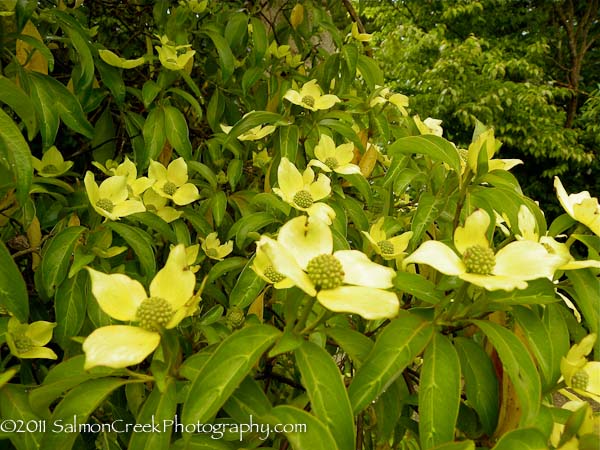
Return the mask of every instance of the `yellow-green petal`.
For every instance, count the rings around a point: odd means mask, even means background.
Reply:
[[[464,227],[457,227],[454,234],[454,243],[459,253],[463,254],[467,248],[474,246],[480,246],[485,248],[489,248],[489,244],[486,233],[490,223],[490,216],[484,210],[478,209],[466,218]]]
[[[48,348],[44,347],[35,347],[30,350],[19,354],[18,357],[24,359],[50,359],[55,360],[59,358],[54,351]]]
[[[309,219],[305,216],[299,216],[285,223],[280,230],[277,241],[291,253],[302,268],[306,267],[311,259],[322,254],[331,254],[333,247],[333,239],[331,231],[329,227],[325,222],[315,219]]]
[[[336,216],[335,212],[332,207],[325,203],[317,202],[310,206],[306,211],[311,219],[318,220],[328,225],[331,225],[333,220]]]
[[[550,254],[542,244],[530,241],[515,241],[510,243],[497,252],[495,257],[496,264],[492,272],[495,275],[501,275],[516,278],[522,280],[531,280],[539,278],[552,278],[553,274],[562,263],[562,258],[557,255]]]
[[[173,182],[176,186],[181,186],[187,182],[188,178],[188,170],[187,165],[183,157],[180,157],[170,163],[167,169],[167,177],[169,181]]]
[[[456,253],[449,246],[437,241],[426,241],[414,252],[404,260],[404,266],[417,263],[426,264],[447,275],[457,276],[466,272],[466,266]]]
[[[280,189],[284,195],[284,198],[292,199],[297,192],[303,189],[304,183],[302,175],[298,169],[285,157],[283,157],[278,168],[278,181]]]
[[[137,310],[139,306],[147,297],[144,287],[138,281],[134,280],[123,274],[106,274],[87,267],[92,283],[92,292],[102,310],[110,316],[118,320],[125,321],[130,321],[135,319]]]
[[[317,300],[326,308],[332,311],[357,314],[369,320],[375,320],[395,317],[399,310],[399,302],[395,293],[373,288],[358,286],[342,286],[335,289],[320,291],[317,295]]]
[[[110,217],[113,221],[117,218],[127,216],[129,215],[146,211],[144,204],[138,200],[125,200],[115,205],[113,211],[109,214],[115,218]]]
[[[396,274],[394,270],[388,267],[377,264],[369,260],[365,254],[356,250],[343,250],[334,252],[334,256],[341,262],[344,273],[344,283],[360,286],[385,289],[393,286],[393,279]]]
[[[128,198],[127,181],[126,177],[122,176],[113,176],[106,179],[99,185],[99,189],[98,191],[100,199],[106,199],[111,200],[115,205],[124,201]]]
[[[318,175],[317,180],[309,185],[309,191],[314,201],[320,200],[328,196],[331,192],[331,180],[325,175],[321,173]]]
[[[174,203],[180,206],[186,205],[195,201],[199,199],[200,197],[198,189],[196,186],[190,183],[186,183],[177,189],[177,191],[173,194],[172,198]]]
[[[138,327],[123,325],[113,325],[94,330],[85,340],[83,346],[83,350],[86,356],[85,360],[84,369],[87,370],[97,366],[105,366],[113,368],[123,368],[140,363],[157,348],[160,342],[160,335],[155,332],[148,331]]]
[[[525,289],[527,286],[527,282],[521,279],[509,276],[499,275],[485,275],[470,273],[463,273],[458,276],[464,280],[475,285],[482,287],[489,291],[501,290],[510,291],[517,289]]]
[[[44,321],[37,321],[28,325],[26,335],[31,339],[32,343],[36,346],[43,346],[47,344],[52,338],[53,329],[58,325],[55,323]]]
[[[91,171],[87,171],[84,180],[84,184],[86,188],[86,192],[89,200],[91,204],[95,207],[95,203],[99,200],[99,189],[97,184],[95,181],[95,176]]]
[[[151,297],[158,297],[167,300],[175,311],[180,308],[192,297],[196,280],[195,275],[188,269],[186,252],[184,244],[179,244],[172,249],[165,265],[155,276],[150,285],[150,293]]]
[[[149,166],[148,171],[148,175],[151,180],[163,181],[167,179],[167,168],[157,161],[151,160]]]
[[[320,97],[315,100],[315,105],[313,106],[317,109],[328,109],[332,107],[337,103],[341,101],[336,95],[327,94]]]
[[[126,69],[131,69],[139,66],[145,63],[146,61],[144,57],[140,57],[136,59],[129,60],[121,57],[109,50],[99,49],[98,52],[101,59],[108,64],[112,66],[121,68]]]
[[[325,134],[322,134],[319,139],[319,143],[315,146],[314,151],[315,156],[321,161],[324,162],[330,157],[335,157],[336,151],[335,143],[331,137]]]

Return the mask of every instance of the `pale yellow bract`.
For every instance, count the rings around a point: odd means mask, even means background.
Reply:
[[[341,101],[336,95],[328,94],[323,95],[321,88],[318,85],[316,79],[313,79],[303,85],[299,91],[292,89],[288,90],[284,96],[290,102],[303,107],[312,111],[322,110],[331,108],[337,103]]]
[[[596,197],[592,197],[588,191],[583,191],[576,194],[567,194],[559,178],[555,176],[554,185],[557,192],[557,196],[561,204],[565,210],[572,218],[585,225],[596,235],[600,236],[600,205]]]
[[[32,157],[32,165],[38,174],[39,176],[51,178],[61,176],[71,169],[74,163],[71,161],[65,161],[62,155],[56,146],[51,146],[43,155],[41,160],[35,157]]]
[[[153,183],[152,188],[160,196],[170,199],[176,204],[180,206],[186,205],[199,199],[200,195],[196,186],[188,182],[188,174],[187,165],[184,159],[181,157],[171,162],[166,168],[161,163],[151,160],[148,172],[149,178]]]
[[[405,249],[406,250],[412,237],[413,233],[412,231],[405,232],[399,235],[388,238],[383,228],[385,217],[382,217],[370,227],[369,232],[361,231],[370,242],[377,253],[385,259],[395,259],[406,255]]]
[[[93,172],[87,171],[84,181],[88,198],[93,208],[101,215],[111,220],[117,220],[121,217],[145,211],[145,207],[141,201],[134,199],[129,199],[129,192],[126,176],[113,176],[106,179],[98,187]]]
[[[329,172],[333,171],[340,174],[361,174],[359,166],[350,162],[354,159],[354,144],[351,142],[337,146],[330,136],[322,134],[318,143],[314,149],[314,153],[317,159],[312,159],[308,165],[318,167],[325,172]]]
[[[205,239],[201,239],[202,244],[201,246],[203,251],[209,258],[221,261],[223,258],[231,253],[233,249],[233,243],[232,239],[223,244],[222,245],[219,239],[216,231],[207,235]]]
[[[560,368],[566,384],[576,392],[584,396],[591,398],[597,402],[600,402],[600,362],[596,361],[588,361],[586,357],[593,349],[597,336],[594,332],[585,337],[577,344],[573,345],[565,357],[561,358]]]
[[[6,337],[6,341],[12,354],[21,359],[33,359],[37,358],[50,359],[57,359],[55,352],[45,346],[51,341],[53,330],[57,324],[45,321],[37,321],[30,324],[22,324],[16,317],[11,317],[8,322]]]

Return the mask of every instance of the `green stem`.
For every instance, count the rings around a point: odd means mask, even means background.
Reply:
[[[295,331],[298,331],[303,329],[316,301],[316,297],[310,297],[307,302],[303,309],[299,319],[295,327]]]
[[[318,316],[315,320],[306,326],[300,333],[301,334],[307,334],[313,330],[319,325],[327,320],[331,317],[331,312],[327,310],[324,309]]]

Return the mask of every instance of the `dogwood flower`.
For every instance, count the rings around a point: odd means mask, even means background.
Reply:
[[[592,350],[597,337],[596,333],[591,333],[582,339],[579,344],[575,344],[569,351],[566,356],[561,359],[560,368],[566,384],[577,393],[593,399],[597,402],[600,402],[600,362],[596,361],[589,361],[585,358]]]
[[[273,191],[286,202],[298,210],[306,211],[309,215],[319,217],[326,222],[331,223],[331,218],[335,217],[335,213],[329,205],[317,201],[327,197],[331,192],[330,179],[322,173],[318,175],[317,180],[314,180],[314,171],[308,166],[302,174],[286,157],[283,157],[278,168],[278,180],[279,188],[273,188]]]
[[[241,141],[252,141],[261,139],[266,136],[273,133],[277,127],[274,125],[259,125],[243,133],[236,138]],[[221,128],[224,133],[228,134],[233,127],[221,124]],[[247,116],[249,113],[244,114],[243,118]]]
[[[354,313],[371,320],[394,317],[399,309],[399,302],[395,293],[385,290],[393,286],[394,270],[372,262],[361,252],[354,250],[342,250],[333,252],[333,239],[331,230],[325,222],[304,216],[298,216],[283,225],[276,240],[262,235],[259,245],[265,252],[275,272],[281,276],[288,278],[308,295],[313,296],[326,308],[332,311]]]
[[[187,257],[185,248],[181,243],[171,250],[165,265],[156,275],[150,284],[148,296],[141,283],[123,274],[106,274],[87,267],[91,280],[93,294],[102,310],[110,316],[120,321],[136,323],[138,325],[111,325],[96,329],[87,337],[83,345],[83,350],[86,356],[84,368],[89,369],[96,366],[106,366],[114,368],[122,368],[140,363],[159,346],[162,330],[174,328],[184,318],[190,315],[195,311],[199,298],[193,295],[196,281],[195,275],[187,268]]]
[[[129,193],[127,183],[127,178],[123,176],[112,176],[103,181],[100,186],[95,182],[95,178],[93,172],[87,171],[84,180],[85,185],[88,198],[93,208],[101,215],[111,220],[119,220],[120,217],[128,216],[128,215],[145,211],[145,207],[141,201],[133,199],[128,199]]]
[[[295,104],[303,107],[312,111],[332,108],[336,103],[341,101],[336,95],[328,94],[323,95],[321,88],[318,86],[316,78],[303,85],[299,92],[298,91],[291,89],[285,93],[284,98]]]
[[[200,197],[197,187],[191,183],[187,183],[188,177],[187,165],[184,159],[181,157],[170,163],[167,168],[158,162],[151,160],[148,172],[149,177],[153,182],[152,187],[158,195],[173,200],[174,203],[180,206],[188,204],[199,199]]]
[[[361,42],[367,42],[371,40],[372,40],[372,34],[362,33],[359,32],[357,23],[353,21],[351,29],[351,34],[353,38]]]
[[[572,218],[585,225],[596,235],[600,236],[600,205],[596,197],[592,197],[588,191],[584,191],[576,194],[567,194],[559,178],[555,176],[554,183],[559,201],[565,210]]]
[[[254,259],[251,267],[258,276],[269,283],[272,284],[275,289],[286,289],[294,286],[293,281],[275,270],[273,264],[267,255],[263,247],[264,242],[258,241]]]
[[[167,69],[176,71],[179,70],[183,70],[192,59],[195,54],[195,50],[191,50],[191,44],[183,45],[175,45],[171,44],[167,36],[160,36],[161,46],[154,46],[157,52],[161,63]],[[180,53],[183,49],[184,53]]]
[[[418,115],[413,117],[415,123],[421,134],[431,134],[442,137],[443,133],[443,130],[441,126],[442,120],[438,119],[434,119],[429,117],[422,121],[420,119]]]
[[[141,57],[134,59],[129,60],[119,56],[113,52],[109,50],[103,49],[99,49],[98,52],[101,59],[106,63],[112,66],[125,69],[131,69],[143,65],[146,61],[146,57]]]
[[[41,160],[35,157],[32,157],[32,163],[33,167],[41,177],[57,177],[67,172],[75,164],[71,161],[65,161],[62,155],[56,146],[51,146],[43,155]]]
[[[45,346],[52,338],[52,331],[56,324],[44,321],[37,321],[30,324],[22,324],[14,317],[10,317],[7,327],[6,340],[11,353],[15,356],[22,359],[32,359],[36,358],[51,359],[57,359],[55,352]]]
[[[406,255],[405,251],[413,234],[411,230],[400,235],[389,238],[383,228],[385,218],[382,217],[370,227],[369,232],[361,231],[370,242],[377,253],[385,259],[393,259]]]
[[[354,157],[354,144],[351,142],[340,145],[336,147],[335,143],[330,136],[324,134],[320,136],[319,143],[314,147],[314,152],[317,159],[312,159],[308,165],[318,167],[326,172],[333,171],[340,174],[361,174],[359,166],[351,163]]]
[[[370,102],[370,107],[374,107],[374,106],[388,102],[393,104],[398,107],[404,117],[409,114],[405,108],[409,106],[409,98],[402,94],[392,92],[389,88],[381,88],[380,86],[376,86],[379,90],[377,94]]]
[[[486,235],[490,223],[490,216],[484,210],[477,210],[466,218],[464,227],[458,227],[454,234],[454,248],[437,241],[426,241],[413,253],[404,260],[404,265],[415,263],[426,264],[447,275],[457,276],[466,281],[491,291],[500,289],[508,291],[527,288],[527,281],[540,278],[551,278],[561,261],[559,257],[549,254],[542,244],[525,240],[511,242],[494,254]]]
[[[162,196],[161,196],[152,189],[148,189],[143,195],[142,199],[147,211],[151,212],[157,215],[166,222],[169,223],[177,219],[182,216],[183,212],[167,205],[168,199]]]
[[[494,138],[494,129],[490,128],[477,136],[469,146],[467,152],[467,164],[473,173],[478,174],[478,164],[480,160],[480,153],[485,152],[483,156],[487,159],[488,171],[499,170],[509,170],[515,166],[524,163],[518,159],[492,159],[494,155],[502,144]]]
[[[221,261],[226,256],[232,252],[233,248],[233,242],[234,241],[230,240],[224,244],[221,244],[216,231],[207,235],[208,236],[204,239],[201,238],[202,246],[201,244],[202,249],[209,258]]]
[[[131,196],[138,197],[148,189],[152,185],[154,181],[149,179],[148,177],[137,177],[137,167],[126,155],[124,161],[124,162],[118,165],[116,168],[112,169],[113,175],[122,176],[126,177],[129,191]]]

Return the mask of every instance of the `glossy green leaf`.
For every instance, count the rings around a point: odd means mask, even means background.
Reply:
[[[279,127],[275,135],[275,150],[278,151],[281,157],[285,157],[292,161],[296,161],[299,138],[299,130],[297,125],[291,125],[283,127]]]
[[[545,305],[542,320],[547,330],[550,330],[550,341],[549,345],[553,348],[553,361],[551,365],[552,369],[552,379],[557,379],[560,375],[560,359],[567,354],[570,348],[569,330],[568,327],[567,322],[560,310],[561,306],[557,304]]]
[[[209,102],[207,109],[207,120],[211,128],[215,132],[221,132],[220,123],[221,118],[223,114],[225,107],[225,99],[223,95],[219,89],[215,89],[215,90]]]
[[[443,444],[435,447],[430,450],[475,450],[475,443],[470,440],[465,440],[467,441],[454,442]]]
[[[177,240],[174,232],[170,225],[161,218],[155,214],[150,212],[143,212],[130,215],[127,217],[131,220],[135,220],[157,232],[164,238],[171,243],[176,244]]]
[[[92,153],[94,160],[102,162],[115,157],[116,149],[115,128],[111,112],[110,107],[106,107],[94,125],[94,136],[90,144],[93,149]]]
[[[109,65],[100,59],[98,58],[95,62],[95,66],[99,72],[102,83],[110,90],[117,105],[122,105],[125,99],[126,92],[124,80],[121,75],[121,71],[117,68]]]
[[[386,326],[378,337],[374,346],[361,368],[357,370],[354,378],[349,388],[349,396],[355,414],[359,413],[381,394],[393,381],[399,377],[404,370],[421,352],[426,346],[432,336],[433,330],[432,324],[408,312],[401,310],[397,318]]]
[[[295,424],[294,430],[284,433],[294,450],[338,450],[339,448],[331,433],[324,423],[312,415],[300,409],[291,406],[284,405],[273,408],[270,415],[273,423],[290,424]]]
[[[460,174],[461,170],[460,157],[456,148],[448,141],[438,136],[432,135],[423,135],[419,136],[412,136],[401,138],[392,144],[388,149],[388,153],[393,157],[398,155],[418,153],[430,156],[433,160],[445,162],[455,171]]]
[[[297,366],[301,373],[303,385],[306,389],[311,402],[311,410],[326,426],[330,431],[340,450],[355,450],[355,433],[352,409],[341,374],[330,354],[322,348],[306,340],[301,346],[294,351]]]
[[[268,398],[259,384],[251,376],[247,376],[240,385],[228,399],[223,408],[231,417],[240,423],[248,423],[250,419],[263,421],[267,416],[271,410],[272,406]]]
[[[43,421],[32,410],[27,397],[27,387],[13,384],[7,384],[0,391],[0,412],[3,422],[2,430],[3,438],[7,435],[14,447],[7,443],[3,444],[7,448],[12,448],[28,450],[38,449],[42,440],[44,428],[36,428],[36,424],[44,427]],[[46,424],[45,429],[49,430],[51,424]],[[27,429],[28,423],[31,428],[29,433]]]
[[[350,196],[346,196],[345,198],[341,199],[341,203],[351,221],[353,222],[357,229],[367,231],[369,228],[369,222],[364,210],[365,205],[354,198]]]
[[[238,450],[238,446],[237,443],[228,442],[221,439],[216,439],[208,435],[199,434],[180,439],[173,443],[171,447],[168,448],[171,450]]]
[[[598,306],[598,301],[600,289],[600,278],[594,275],[591,269],[581,269],[577,270],[571,270],[566,275],[573,285],[573,288],[575,292],[574,301],[577,307],[580,311],[590,331],[599,334],[600,320],[600,314]],[[600,358],[600,339],[597,339],[594,348],[594,358]]]
[[[546,304],[553,303],[561,300],[555,293],[553,283],[547,279],[539,279],[537,280],[528,281],[528,285],[526,289],[507,291],[501,290],[490,292],[486,294],[490,301],[504,305]]]
[[[547,450],[548,448],[545,436],[536,428],[522,428],[520,429],[512,430],[501,437],[493,448],[492,450]]]
[[[220,61],[221,74],[223,81],[227,81],[231,76],[235,68],[235,59],[227,41],[221,34],[217,27],[212,25],[202,27],[200,31],[211,39],[218,53]]]
[[[52,297],[56,289],[63,281],[66,277],[74,247],[80,237],[86,229],[80,226],[65,228],[48,241],[42,252],[42,258],[40,266],[42,286],[45,291],[47,296]]]
[[[520,400],[522,413],[520,421],[521,426],[534,425],[538,414],[541,401],[541,381],[535,365],[527,349],[515,334],[499,325],[488,321],[476,320],[472,322],[478,326],[490,341],[496,350]]]
[[[246,71],[243,76],[241,85],[242,87],[242,94],[245,96],[253,94],[249,91],[264,74],[264,68],[260,67],[252,67]]]
[[[245,38],[248,32],[248,16],[242,12],[238,12],[230,15],[224,30],[224,36],[230,48],[234,50],[237,54]]]
[[[142,97],[145,108],[149,108],[152,103],[156,97],[161,91],[163,89],[153,80],[147,80],[142,87]]]
[[[252,53],[254,56],[254,62],[256,65],[261,62],[267,50],[268,46],[268,40],[266,28],[264,23],[257,17],[251,17],[250,22],[252,26],[252,38],[253,44]]]
[[[224,218],[227,206],[227,195],[222,191],[217,191],[213,196],[211,202],[211,208],[214,221],[216,227],[220,226]]]
[[[490,436],[496,428],[498,420],[499,400],[498,382],[493,364],[490,358],[482,347],[475,342],[469,339],[458,337],[454,342],[460,360],[462,372],[464,379],[466,396],[470,406],[476,411],[484,431]]]
[[[436,333],[424,352],[418,396],[419,410],[419,435],[422,449],[429,449],[441,444],[447,443],[453,440],[460,402],[461,386],[461,373],[458,355],[450,340],[442,334]]]
[[[77,432],[65,432],[75,421],[80,424],[84,424],[87,422],[89,415],[97,409],[111,392],[127,383],[126,379],[108,377],[84,382],[71,390],[60,402],[53,411],[51,421],[53,432],[45,433],[40,448],[42,450],[53,450],[59,448],[71,448],[78,434]]]
[[[177,409],[176,384],[174,379],[169,379],[166,384],[166,388],[162,392],[158,389],[154,388],[143,405],[135,423],[142,424],[150,424],[154,423],[158,424],[160,428],[160,432],[144,432],[132,433],[128,448],[130,450],[163,449],[169,446],[171,435],[174,430],[175,426],[169,426],[174,419]]]
[[[254,259],[250,259],[245,266],[238,278],[229,296],[229,306],[236,306],[243,309],[251,305],[266,285],[265,281],[257,275],[251,267]]]
[[[384,84],[384,80],[383,73],[374,60],[362,54],[358,56],[357,67],[370,90],[374,89],[376,85],[380,86]]]
[[[124,223],[112,222],[108,222],[107,226],[123,238],[129,247],[131,247],[137,256],[142,271],[147,280],[152,279],[156,272],[156,260],[152,246],[153,240],[148,234],[137,227],[133,227]]]
[[[143,168],[147,167],[151,159],[156,160],[161,152],[167,139],[166,129],[165,131],[166,123],[164,109],[161,107],[156,107],[150,111],[144,123],[142,131],[145,144],[146,147],[143,155],[136,154],[136,162]]]
[[[373,341],[363,334],[353,329],[336,326],[328,328],[325,331],[349,356],[355,365],[359,367],[364,363],[371,351],[374,345]]]
[[[441,212],[439,208],[439,202],[435,196],[428,192],[423,192],[419,198],[417,209],[411,224],[411,230],[413,233],[412,242],[421,242],[422,239],[426,231],[431,225]]]
[[[239,249],[243,249],[245,246],[247,237],[250,232],[256,232],[271,224],[278,222],[278,220],[269,213],[259,212],[242,217],[236,224],[236,228],[232,227],[229,232],[230,235],[235,230],[235,235],[236,245]]]
[[[236,123],[228,133],[225,143],[226,146],[240,135],[260,125],[273,124],[279,121],[283,120],[283,118],[280,114],[264,111],[252,111]]]
[[[26,126],[27,130],[28,140],[31,141],[37,133],[38,129],[34,107],[32,101],[26,93],[22,89],[9,79],[0,75],[0,101],[8,106],[16,113]],[[4,128],[3,125],[0,129]]]
[[[319,125],[330,129],[340,134],[346,139],[351,142],[363,152],[365,151],[364,145],[360,138],[350,124],[344,122],[344,121],[334,118],[325,118],[319,122]]]
[[[23,323],[27,322],[29,315],[29,303],[27,287],[21,274],[10,253],[2,241],[0,241],[0,305],[7,309],[13,315]]]
[[[210,185],[213,190],[217,188],[217,178],[214,172],[206,165],[196,161],[191,160],[187,162],[189,168],[203,177]]]
[[[168,93],[172,93],[180,97],[189,103],[195,111],[196,115],[195,119],[198,120],[202,119],[203,115],[203,111],[198,100],[191,94],[179,88],[171,88],[167,90]]]
[[[9,116],[4,111],[0,109],[0,164],[6,162],[15,179],[16,195],[20,204],[23,205],[28,197],[32,182],[32,177],[33,171],[31,155],[29,147],[17,126]]]
[[[406,272],[398,272],[394,280],[394,284],[397,289],[413,296],[418,299],[430,304],[436,304],[443,300],[443,293],[437,290],[435,284],[420,275]]]
[[[277,329],[267,325],[254,325],[243,328],[229,336],[220,344],[200,371],[196,379],[192,381],[182,412],[182,423],[204,423],[212,418],[240,384],[261,356],[275,341],[280,333]]]
[[[247,259],[240,257],[229,257],[221,261],[217,262],[211,269],[208,274],[207,285],[213,282],[222,276],[226,273],[242,269],[247,263]]]
[[[403,377],[398,377],[378,399],[373,407],[376,417],[377,442],[381,443],[390,441],[393,437],[399,423],[403,410],[410,395],[406,382]]]
[[[188,126],[185,118],[181,111],[172,106],[166,106],[163,108],[164,112],[165,130],[168,141],[181,157],[187,160],[191,159],[192,155],[192,148],[189,136]]]
[[[90,294],[87,275],[86,271],[80,271],[78,274],[61,284],[56,291],[54,300],[55,318],[57,325],[53,332],[53,336],[56,341],[64,347],[72,336],[77,336],[83,325],[86,315],[86,309],[87,299]]]
[[[228,181],[232,191],[235,191],[236,187],[238,183],[242,177],[243,173],[244,163],[241,159],[231,159],[227,167],[227,175]]]
[[[371,186],[364,176],[360,174],[352,174],[348,175],[342,175],[344,179],[348,181],[353,187],[355,187],[362,196],[364,201],[368,207],[371,207],[373,200],[373,193],[371,189]]]

